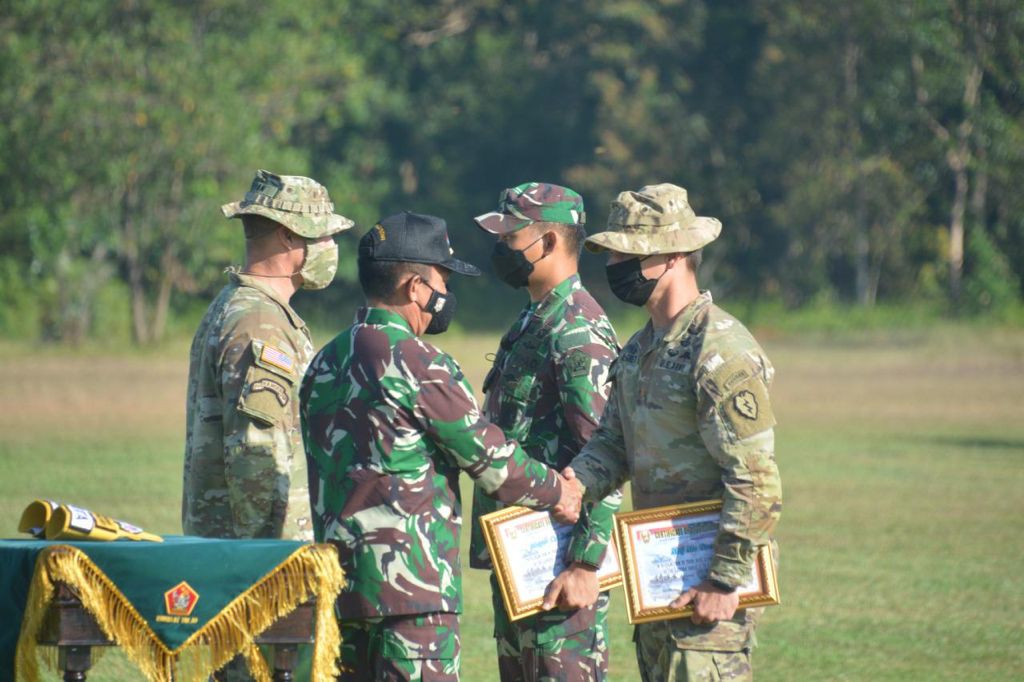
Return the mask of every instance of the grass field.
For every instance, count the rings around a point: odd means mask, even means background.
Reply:
[[[780,528],[782,606],[767,610],[754,659],[758,680],[980,680],[1024,678],[1024,396],[1024,331],[945,331],[847,340],[768,338],[765,344],[779,371],[772,397],[778,418],[777,455],[783,476],[785,504]],[[178,533],[186,363],[184,345],[152,354],[63,353],[10,346],[0,356],[0,536],[14,536],[19,510],[34,497],[58,497],[167,533]],[[463,680],[495,679],[489,591],[485,574],[467,569],[463,641]],[[620,590],[613,600],[612,680],[638,680]],[[442,338],[478,387],[494,337]],[[100,661],[89,680],[137,680],[118,653]]]

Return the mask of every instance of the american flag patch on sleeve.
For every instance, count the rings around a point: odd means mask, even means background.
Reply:
[[[292,357],[284,352],[273,346],[268,345],[264,345],[260,355],[260,360],[290,372],[294,372],[294,361]]]

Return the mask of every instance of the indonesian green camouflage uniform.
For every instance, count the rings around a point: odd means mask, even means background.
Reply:
[[[457,679],[459,646],[457,616],[462,610],[459,539],[462,517],[458,473],[464,469],[482,488],[507,503],[548,510],[558,503],[561,490],[557,473],[530,458],[497,427],[484,420],[469,385],[453,358],[416,336],[401,315],[379,308],[362,308],[354,323],[315,356],[301,388],[302,424],[309,467],[315,538],[336,542],[348,582],[337,603],[343,638],[342,663],[356,679]]]
[[[577,274],[555,287],[542,301],[529,305],[504,337],[484,385],[486,417],[504,430],[507,436],[518,441],[530,456],[558,470],[565,468],[596,428],[608,394],[607,372],[618,351],[614,331],[602,308],[583,287]],[[607,673],[607,591],[594,606],[567,612],[555,610],[513,622],[508,619],[495,578],[491,576],[499,670],[503,682],[519,680],[599,680]],[[622,503],[619,490],[584,510],[584,522],[577,525],[565,562],[578,561],[598,568],[612,533],[613,515]],[[470,566],[477,568],[492,568],[478,517],[506,506],[477,489],[474,493]]]
[[[229,271],[230,280],[210,306],[195,335],[191,346],[187,405],[182,520],[184,533],[208,537],[312,539],[305,460],[298,418],[298,385],[314,349],[305,324],[285,300],[258,279]]]
[[[781,512],[781,485],[774,455],[773,417],[768,392],[774,370],[758,343],[737,320],[713,304],[710,293],[704,292],[678,315],[660,337],[650,323],[628,341],[609,374],[614,385],[598,431],[571,464],[587,490],[585,499],[599,498],[629,479],[632,483],[632,498],[636,509],[722,498],[722,523],[716,541],[709,577],[726,585],[740,586],[748,580],[757,548],[767,543]],[[668,679],[742,679],[750,677],[749,654],[760,609],[738,610],[734,618],[712,625],[696,625],[688,618],[636,625],[635,636],[639,666],[645,682],[662,682]]]

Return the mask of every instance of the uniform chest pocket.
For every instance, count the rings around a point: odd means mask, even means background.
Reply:
[[[645,401],[655,418],[670,423],[675,431],[688,424],[696,425],[696,411],[697,405],[695,387],[691,372],[656,365],[651,374],[651,378],[646,391]]]
[[[513,379],[504,381],[501,389],[498,425],[503,429],[510,438],[521,440],[529,430],[531,419],[530,406],[532,402],[531,397],[535,383],[534,377],[508,374],[504,376]]]

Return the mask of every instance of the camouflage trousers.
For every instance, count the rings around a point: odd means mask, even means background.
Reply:
[[[682,649],[675,643],[668,620],[659,622],[638,624],[635,628],[634,637],[638,665],[643,682],[716,682],[720,680],[737,681],[752,681],[752,672],[749,649],[734,652]]]
[[[416,615],[386,617],[378,619],[340,621],[342,641],[341,650],[342,682],[459,682],[460,647],[458,615],[453,613],[428,613]]]
[[[572,612],[556,611],[541,613],[513,622],[508,619],[496,580],[492,572],[491,579],[499,673],[502,682],[588,682],[605,680],[608,668],[607,619],[609,592],[602,592],[594,606]]]

